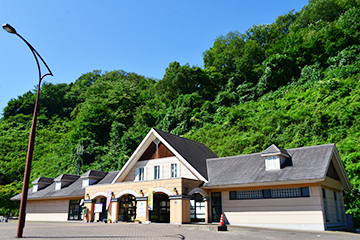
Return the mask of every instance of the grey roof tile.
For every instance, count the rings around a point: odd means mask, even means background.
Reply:
[[[54,178],[42,177],[40,177],[38,178],[32,182],[33,184],[42,183],[49,184],[53,182],[54,182]]]
[[[28,194],[28,198],[29,200],[33,199],[54,198],[68,197],[81,196],[85,194],[85,188],[82,188],[82,180],[78,175],[78,179],[67,186],[59,190],[55,190],[55,188],[56,182],[54,182],[48,186],[36,192],[33,192],[33,187],[29,189]],[[10,199],[13,200],[20,200],[22,195],[21,193]]]
[[[82,175],[81,174],[81,178],[100,178],[98,179],[105,177],[108,173],[109,172],[98,171],[92,170],[90,170],[88,171]]]
[[[246,184],[272,182],[318,179],[324,178],[326,174],[328,164],[331,158],[331,155],[335,146],[334,144],[326,144],[317,146],[289,149],[287,151],[292,159],[292,166],[286,167],[279,170],[271,171],[265,171],[265,158],[259,153],[212,159],[207,159],[209,178],[209,182],[204,184],[204,186],[232,185],[239,184]]]
[[[61,175],[55,178],[54,181],[67,181],[72,182],[77,180],[80,176],[76,175],[68,174],[61,174]]]
[[[110,184],[112,182],[119,172],[120,171],[112,171],[110,172],[102,179],[97,183],[95,184]]]

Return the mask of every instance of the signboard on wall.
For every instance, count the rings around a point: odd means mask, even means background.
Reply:
[[[95,203],[95,207],[94,212],[97,213],[101,213],[103,208],[103,203]]]

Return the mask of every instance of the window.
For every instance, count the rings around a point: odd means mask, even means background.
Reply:
[[[278,170],[280,169],[280,165],[279,160],[277,156],[271,156],[266,158],[266,170]]]
[[[170,166],[171,172],[170,174],[171,178],[175,178],[178,177],[178,164],[176,163],[172,163]]]
[[[135,181],[142,181],[146,180],[145,174],[146,175],[145,167],[139,167],[137,168],[136,169],[136,174]]]
[[[139,181],[144,181],[145,179],[144,171],[144,167],[140,167],[139,170]]]
[[[68,221],[69,220],[81,220],[81,211],[82,207],[79,205],[81,200],[79,199],[75,200],[70,200],[69,205]]]
[[[323,198],[324,210],[325,218],[326,222],[329,222],[328,210],[327,206],[326,191],[325,189],[322,189]]]
[[[287,188],[285,189],[271,189],[271,197],[274,198],[280,198],[297,197],[301,197],[301,192],[300,188]]]
[[[339,207],[337,197],[337,193],[336,192],[332,192],[334,193],[334,198],[336,211],[337,221],[341,221],[340,218]]]
[[[60,190],[62,186],[62,183],[59,181],[57,181],[55,185],[55,190]]]
[[[161,177],[161,169],[160,165],[156,165],[155,167],[154,165],[154,180],[160,179]]]
[[[309,187],[304,187],[302,188],[295,188],[273,189],[256,190],[236,191],[230,191],[230,200],[252,199],[256,199],[277,198],[284,198],[305,197],[310,197]]]

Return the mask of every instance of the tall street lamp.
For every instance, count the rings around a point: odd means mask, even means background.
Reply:
[[[33,116],[30,134],[27,153],[26,163],[24,175],[22,195],[21,199],[19,217],[18,227],[17,234],[16,238],[22,238],[23,233],[23,229],[25,224],[26,206],[28,194],[29,181],[30,177],[32,160],[34,147],[35,138],[38,106],[38,102],[40,93],[40,87],[42,79],[48,75],[54,76],[51,71],[45,62],[36,50],[20,35],[16,31],[13,27],[8,24],[3,24],[2,27],[8,32],[16,35],[22,39],[25,42],[32,52],[35,58],[37,64],[39,75],[39,81],[37,91],[36,101],[35,103]],[[46,67],[49,72],[41,76],[41,69],[39,63],[38,56]]]

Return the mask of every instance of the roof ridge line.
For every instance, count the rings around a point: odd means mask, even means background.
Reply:
[[[251,153],[249,154],[242,154],[230,156],[223,157],[213,158],[209,158],[205,160],[217,160],[231,158],[235,157],[244,156],[257,155],[262,153]]]
[[[321,147],[322,146],[331,145],[335,146],[335,143],[330,143],[326,144],[322,144],[313,146],[309,146],[301,147],[294,148],[284,149],[287,150],[293,150],[297,149],[310,148]]]
[[[164,131],[159,129],[153,128],[155,131],[160,131],[166,134],[168,134],[174,136],[183,140],[189,141],[194,143],[206,146],[205,144],[199,142],[186,138],[170,133]]]

